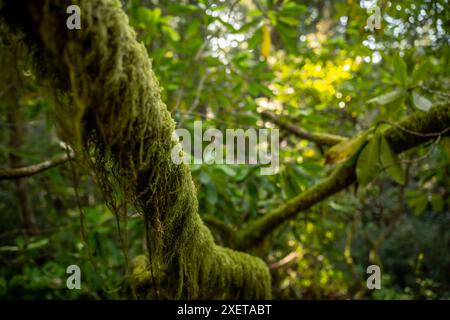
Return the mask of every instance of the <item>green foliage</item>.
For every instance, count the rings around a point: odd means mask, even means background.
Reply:
[[[408,78],[407,66],[404,60],[397,55],[396,55],[393,60],[394,66],[394,75],[400,86],[404,88],[407,86]]]
[[[359,185],[363,187],[370,183],[377,175],[380,169],[380,143],[381,135],[376,133],[369,139],[367,145],[363,149],[358,157],[356,168],[356,172]]]
[[[330,176],[341,165],[356,165],[358,192],[350,188],[301,213],[295,213],[290,220],[269,234],[262,246],[248,250],[272,266],[293,252],[295,257],[286,264],[271,269],[273,298],[367,298],[380,299],[449,298],[449,175],[450,151],[448,138],[440,138],[397,157],[397,147],[385,139],[380,121],[397,122],[417,110],[427,116],[435,103],[448,102],[450,87],[448,32],[444,27],[450,16],[445,1],[404,1],[383,6],[382,29],[372,33],[364,29],[368,14],[360,1],[238,1],[234,5],[214,0],[185,1],[122,1],[128,18],[103,8],[97,11],[107,24],[87,24],[95,35],[99,50],[88,50],[74,32],[73,44],[57,43],[67,53],[29,65],[29,56],[21,62],[22,87],[20,97],[23,143],[18,149],[8,143],[13,134],[7,114],[10,107],[0,94],[0,164],[8,169],[11,154],[20,157],[24,165],[34,164],[61,153],[60,138],[80,150],[89,150],[75,162],[75,180],[69,163],[26,179],[27,190],[41,234],[29,235],[24,231],[15,181],[0,181],[0,297],[10,299],[62,298],[107,299],[142,297],[155,298],[145,242],[144,217],[150,217],[152,269],[161,295],[189,297],[212,296],[230,280],[240,288],[261,285],[250,293],[267,297],[268,277],[266,265],[256,258],[226,249],[235,245],[235,239],[221,235],[207,218],[212,216],[234,232],[254,223]],[[195,119],[222,130],[229,128],[261,128],[274,125],[260,116],[260,111],[269,111],[305,131],[340,135],[348,140],[333,146],[320,146],[281,129],[280,174],[261,177],[257,165],[193,165],[179,169],[172,167],[167,152],[173,144],[167,138],[176,125],[192,131]],[[382,291],[365,291],[365,270],[372,256],[382,264]],[[82,268],[82,290],[67,290],[65,268],[72,263]],[[50,98],[41,88],[67,89],[72,93]],[[47,44],[62,30],[51,25],[44,25]],[[170,263],[180,274],[168,285],[164,277]],[[131,207],[137,187],[148,202]],[[85,240],[80,235],[80,206],[84,214]],[[67,78],[54,73],[54,66],[65,65]],[[242,266],[242,272],[231,280],[232,266]],[[134,294],[129,287],[132,270],[137,290]],[[211,270],[204,279],[196,276],[199,269]],[[147,55],[151,57],[154,74],[148,72]],[[92,180],[85,167],[92,168],[98,175]],[[197,216],[197,206],[212,235]],[[122,33],[127,18],[133,28]],[[116,60],[124,61],[121,68],[111,67]],[[42,72],[53,81],[42,84]],[[125,44],[136,35],[139,43]],[[109,41],[111,35],[120,35],[120,40]],[[170,255],[181,251],[180,261]],[[116,152],[126,145],[131,152]],[[146,79],[146,85],[137,85],[140,78]],[[70,79],[71,86],[64,88],[65,79]],[[317,194],[306,192],[305,200]],[[180,235],[180,240],[173,242],[173,235]],[[212,236],[223,247],[213,244]],[[168,242],[173,250],[160,244]],[[369,129],[367,136],[358,134]]]
[[[366,102],[369,103],[376,103],[382,105],[390,104],[391,103],[397,101],[404,96],[404,93],[402,89],[397,89],[393,91],[371,99]]]
[[[412,96],[414,106],[418,109],[426,112],[429,111],[432,106],[432,102],[423,96],[413,91]]]
[[[380,146],[380,161],[383,170],[386,170],[390,177],[403,186],[405,183],[405,174],[402,167],[401,163],[397,155],[393,151],[391,147],[383,135],[379,138],[381,139]]]

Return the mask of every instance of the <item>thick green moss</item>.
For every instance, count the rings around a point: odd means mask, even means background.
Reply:
[[[147,233],[147,251],[148,262],[144,266],[142,257],[135,261],[134,282],[141,288],[145,288],[154,277],[158,280],[155,286],[163,285],[168,297],[199,298],[267,298],[271,296],[270,276],[266,264],[258,258],[217,246],[214,242],[210,232],[199,217],[195,188],[187,165],[174,165],[169,154],[173,146],[172,135],[175,125],[160,97],[160,89],[144,46],[136,41],[134,30],[129,26],[126,14],[121,10],[119,1],[97,0],[84,0],[75,2],[80,6],[82,15],[82,30],[70,30],[65,29],[65,16],[60,14],[65,11],[66,1],[33,1],[15,0],[6,2],[20,11],[24,20],[21,26],[38,55],[46,61],[52,61],[52,66],[41,71],[42,77],[53,91],[57,104],[56,113],[61,135],[83,159],[82,163],[92,169],[110,207],[115,211],[130,203],[144,214]]]
[[[429,112],[419,111],[397,123],[397,126],[392,126],[385,132],[385,136],[392,146],[395,152],[399,153],[421,144],[433,138],[436,138],[436,134],[450,127],[450,103],[448,102],[434,106]],[[420,134],[414,134],[410,132],[416,132]],[[448,130],[445,134],[449,134]]]

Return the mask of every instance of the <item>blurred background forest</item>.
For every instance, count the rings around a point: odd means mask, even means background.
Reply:
[[[333,165],[325,162],[325,146],[304,139],[297,129],[352,137],[383,119],[394,122],[417,110],[427,111],[432,104],[450,100],[450,6],[448,0],[378,1],[382,17],[381,29],[369,30],[366,26],[370,14],[366,11],[377,1],[337,0],[294,1],[290,0],[184,0],[132,0],[122,1],[131,23],[152,59],[154,70],[163,89],[162,97],[179,127],[192,129],[195,119],[218,129],[280,127],[280,173],[263,177],[252,165],[191,165],[197,188],[200,212],[215,232],[214,221],[220,220],[233,229],[264,214],[316,183],[331,172]],[[401,156],[405,178],[401,185],[383,172],[366,188],[350,188],[322,202],[282,226],[265,240],[265,257],[271,269],[274,299],[450,299],[450,140],[445,138],[410,150]],[[29,177],[0,181],[0,299],[116,299],[125,297],[122,290],[130,260],[143,251],[143,225],[139,212],[130,212],[120,225],[108,209],[91,176],[69,161],[61,161],[59,165]],[[17,60],[20,85],[15,91],[16,101],[2,97],[6,83],[0,89],[0,170],[36,164],[65,155],[55,130],[52,110],[25,58]],[[381,265],[382,290],[366,290],[366,267],[371,264]],[[82,269],[82,290],[67,290],[66,285],[66,267],[74,263]]]

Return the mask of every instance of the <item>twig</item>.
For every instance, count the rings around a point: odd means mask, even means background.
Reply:
[[[318,145],[332,146],[348,139],[338,135],[326,133],[312,132],[307,131],[300,128],[296,126],[286,122],[276,115],[272,113],[267,111],[261,112],[261,116],[266,119],[275,124],[281,128],[292,133],[298,137],[315,143]]]
[[[53,159],[49,160],[36,164],[24,167],[19,168],[3,169],[0,170],[0,180],[7,180],[16,179],[33,176],[34,175],[55,167],[68,161],[73,155],[66,154],[61,156],[60,156]]]

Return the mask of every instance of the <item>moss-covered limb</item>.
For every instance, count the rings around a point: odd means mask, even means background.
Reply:
[[[446,102],[435,106],[428,112],[417,112],[406,118],[400,121],[395,125],[386,130],[384,135],[396,153],[400,153],[426,142],[431,139],[436,138],[438,134],[444,131],[447,136],[449,132],[447,130],[450,126],[450,102]],[[414,135],[412,132],[419,133]]]
[[[298,137],[315,143],[320,146],[331,146],[347,140],[347,138],[337,135],[327,133],[311,132],[302,129],[285,121],[278,116],[272,113],[264,110],[261,114],[263,118],[275,124],[279,127],[293,134]]]
[[[161,283],[167,283],[168,296],[172,297],[195,298],[270,298],[270,276],[267,265],[256,257],[217,246],[210,232],[198,215],[196,192],[189,169],[186,165],[175,165],[171,158],[171,151],[175,144],[172,138],[175,124],[160,97],[160,89],[144,46],[136,41],[134,30],[129,26],[127,16],[122,10],[118,0],[82,0],[74,2],[81,7],[81,30],[67,30],[66,25],[66,8],[71,3],[61,0],[4,0],[2,14],[12,27],[21,29],[35,53],[35,63],[44,65],[37,68],[40,79],[49,85],[57,103],[55,110],[62,137],[67,141],[80,156],[79,161],[92,169],[109,205],[113,210],[131,202],[144,216],[148,236],[147,246],[151,270]]]
[[[299,213],[308,209],[319,202],[351,185],[356,179],[355,168],[345,162],[338,166],[331,175],[303,193],[292,199],[285,204],[239,230],[236,236],[236,247],[239,249],[247,249],[257,244],[284,222],[294,217]],[[436,137],[435,134],[443,131],[450,126],[450,103],[436,106],[427,113],[421,112],[415,113],[401,121],[395,126],[391,127],[385,131],[384,135],[396,153],[400,153]],[[417,134],[410,133],[415,131]]]

